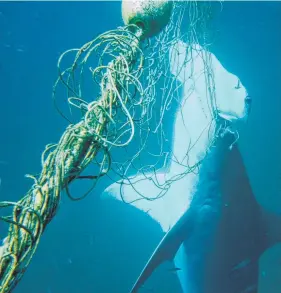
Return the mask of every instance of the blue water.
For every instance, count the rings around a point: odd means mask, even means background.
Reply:
[[[120,2],[0,2],[0,176],[1,180],[0,193],[0,200],[16,201],[29,189],[31,183],[23,174],[40,172],[40,156],[46,144],[59,139],[67,124],[56,112],[51,99],[52,87],[57,75],[56,63],[59,56],[63,51],[80,46],[98,34],[122,25]],[[48,227],[42,239],[37,252],[24,277],[14,292],[19,293],[126,293],[132,284],[162,235],[160,227],[146,216],[130,207],[110,201],[104,203],[100,201],[98,195],[109,182],[104,180],[90,196],[81,202],[70,202],[64,195],[56,217]],[[214,23],[214,27],[219,30],[219,36],[212,49],[227,69],[239,76],[254,100],[251,117],[241,135],[240,148],[256,198],[263,207],[277,214],[281,213],[280,179],[281,153],[281,86],[281,37],[280,28],[281,2],[226,2],[222,13]],[[180,293],[181,289],[175,273],[170,270],[173,265],[168,263],[155,273],[147,283],[142,292]],[[263,283],[263,293],[278,293],[278,278],[273,277],[274,283]],[[281,272],[281,268],[268,267],[269,275],[275,276],[276,272]],[[276,249],[273,259],[281,259],[280,250]],[[0,230],[1,238],[5,236],[5,228],[1,223]]]

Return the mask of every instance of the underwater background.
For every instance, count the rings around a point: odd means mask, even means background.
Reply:
[[[23,175],[39,173],[40,169],[40,158],[46,144],[58,141],[67,124],[55,110],[51,97],[53,85],[58,73],[56,66],[59,55],[68,49],[79,47],[97,35],[122,25],[121,10],[121,3],[117,1],[111,2],[0,2],[0,128],[1,132],[0,145],[0,200],[16,201],[23,196],[32,183]],[[131,207],[109,200],[104,202],[99,199],[99,194],[111,181],[101,180],[94,192],[81,202],[71,202],[64,194],[57,215],[47,228],[42,238],[38,249],[25,275],[14,292],[19,293],[91,293],[126,293],[132,285],[150,254],[158,243],[162,235],[160,227],[147,216]],[[223,3],[223,10],[214,21],[213,25],[219,31],[219,35],[212,49],[224,66],[240,78],[253,99],[253,106],[248,124],[241,130],[239,146],[255,197],[262,207],[275,215],[278,220],[281,216],[281,21],[281,2],[227,2]],[[246,286],[244,291],[235,291],[235,293],[281,293],[281,245],[276,244],[260,260],[264,269],[260,273],[258,290]],[[175,273],[171,270],[172,264],[167,263],[155,272],[144,287],[141,292],[181,293],[181,289]],[[276,221],[276,226],[270,228],[276,233],[281,230],[280,221]],[[5,225],[0,225],[0,237],[5,238]]]

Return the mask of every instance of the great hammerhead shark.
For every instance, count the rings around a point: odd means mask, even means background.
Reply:
[[[238,77],[226,70],[215,56],[198,45],[189,45],[179,40],[171,47],[169,55],[171,73],[182,85],[182,99],[176,116],[170,166],[168,170],[155,175],[158,185],[154,184],[147,173],[131,180],[133,184],[114,183],[105,190],[103,196],[108,196],[125,201],[148,214],[161,225],[165,235],[147,262],[130,292],[136,293],[157,267],[166,260],[173,260],[177,269],[177,274],[184,293],[257,293],[258,263],[260,255],[269,247],[281,239],[281,235],[271,229],[273,222],[280,222],[279,217],[265,212],[255,200],[237,143],[237,125],[248,117],[252,100]],[[214,96],[208,93],[209,77],[206,66],[206,59],[202,56],[208,56],[213,72]],[[171,182],[165,195],[155,200],[148,200],[155,197],[165,182]],[[141,193],[146,199],[140,197]]]

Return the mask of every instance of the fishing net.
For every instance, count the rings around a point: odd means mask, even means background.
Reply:
[[[48,144],[42,155],[42,173],[37,176],[27,175],[35,182],[27,193],[19,202],[0,202],[1,209],[9,211],[12,207],[12,214],[0,218],[9,224],[8,233],[0,252],[0,293],[11,292],[23,275],[35,252],[44,229],[56,214],[62,190],[73,200],[82,199],[94,189],[98,180],[110,173],[117,175],[127,184],[133,184],[134,177],[128,180],[129,175],[149,174],[152,181],[161,189],[155,199],[164,195],[173,180],[169,180],[160,184],[155,176],[156,170],[168,164],[169,147],[166,146],[167,136],[164,127],[165,114],[173,104],[180,99],[179,86],[169,70],[168,57],[170,48],[178,39],[186,39],[189,44],[200,43],[204,47],[208,47],[207,25],[211,9],[210,3],[192,1],[190,2],[174,2],[171,19],[160,34],[147,39],[147,33],[141,23],[136,22],[102,34],[79,48],[66,51],[59,59],[58,64],[59,76],[54,86],[53,96],[56,107],[63,117],[69,121],[69,125],[57,144]],[[69,184],[75,180],[89,179],[93,184],[91,189],[81,197],[75,197],[70,193]],[[58,107],[57,96],[62,89],[71,113],[78,110],[80,120],[74,124],[72,115],[68,115]],[[83,171],[91,165],[97,172],[92,175],[84,175]],[[148,144],[152,137],[157,139],[157,151]],[[182,32],[183,19],[188,16],[188,29]],[[208,74],[212,76],[211,67],[206,56],[206,66]],[[63,66],[66,60],[71,60],[70,66]],[[152,164],[144,163],[150,155]],[[193,170],[193,166],[187,166],[186,173]],[[114,155],[114,149],[120,150],[119,155]],[[130,147],[134,142],[134,148]]]

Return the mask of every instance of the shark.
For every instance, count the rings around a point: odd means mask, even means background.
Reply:
[[[101,196],[123,201],[150,215],[152,219],[158,222],[165,234],[144,266],[130,292],[136,293],[157,268],[165,261],[174,261],[178,278],[184,293],[226,293],[257,292],[258,262],[260,255],[269,247],[280,241],[278,234],[268,228],[281,219],[264,211],[254,197],[240,151],[237,145],[238,126],[247,120],[251,108],[252,100],[240,79],[235,75],[227,71],[215,55],[198,44],[188,44],[178,39],[170,49],[169,56],[170,72],[182,86],[181,98],[174,124],[170,164],[166,171],[160,171],[155,174],[143,174],[129,178],[128,182],[118,181],[107,187]],[[155,199],[166,182],[170,183],[164,195]],[[210,67],[214,75],[210,83]],[[209,94],[213,87],[214,95]],[[154,176],[155,180],[150,179]]]

